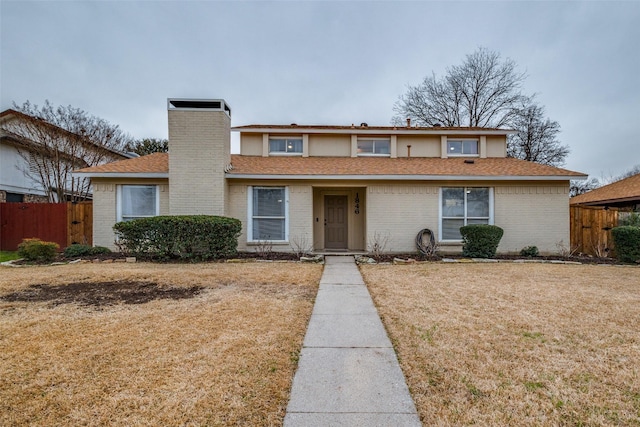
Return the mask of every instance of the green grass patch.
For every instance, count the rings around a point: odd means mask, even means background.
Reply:
[[[17,259],[19,258],[18,253],[13,251],[0,251],[0,262],[4,262]]]

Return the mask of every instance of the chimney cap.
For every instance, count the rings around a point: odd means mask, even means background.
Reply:
[[[168,98],[167,105],[168,110],[201,111],[222,111],[228,114],[229,118],[231,115],[231,111],[230,107],[226,101],[222,99],[203,99],[181,98]]]

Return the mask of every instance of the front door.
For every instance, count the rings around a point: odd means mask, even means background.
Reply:
[[[348,236],[347,219],[348,200],[347,196],[332,195],[328,195],[324,197],[325,215],[325,249],[347,249]]]

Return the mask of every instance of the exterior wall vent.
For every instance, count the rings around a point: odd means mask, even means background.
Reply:
[[[228,104],[223,99],[187,99],[176,98],[172,99],[168,99],[168,110],[183,110],[196,111],[200,110],[211,111],[224,111],[230,118],[231,114],[231,110]]]

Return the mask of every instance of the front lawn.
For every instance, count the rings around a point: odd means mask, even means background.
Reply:
[[[600,426],[640,425],[640,269],[635,267],[535,264],[427,264],[399,266],[362,266],[361,270],[398,354],[401,365],[424,425],[457,425]]]
[[[82,264],[48,267],[0,268],[0,425],[281,425],[288,400],[291,383],[322,270],[318,265],[268,263],[163,265],[141,263],[137,264]]]

